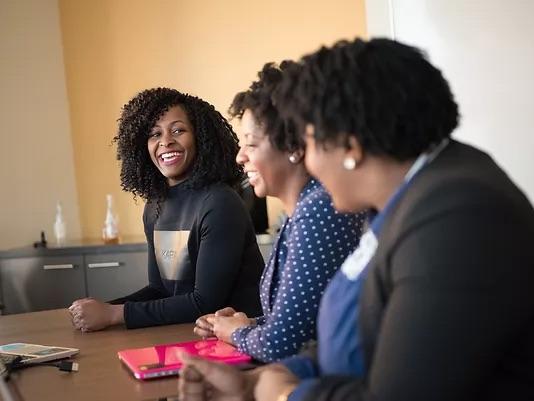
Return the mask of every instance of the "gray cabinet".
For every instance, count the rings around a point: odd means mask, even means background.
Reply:
[[[148,281],[147,274],[147,252],[130,252],[128,253],[111,253],[85,256],[85,262],[87,278],[87,289],[89,296],[102,300],[108,301],[125,296],[147,285]]]
[[[9,314],[60,308],[70,305],[74,300],[85,296],[85,290],[83,260],[83,256],[70,256],[68,257],[39,257],[6,259],[1,261],[1,284],[4,309],[2,314]]]
[[[1,314],[11,314],[69,307],[74,300],[90,296],[105,301],[127,295],[147,285],[147,243],[131,243],[118,245],[83,245],[61,248],[39,249],[27,248],[8,251],[0,253],[0,303],[4,306]]]
[[[11,314],[69,307],[74,300],[90,296],[105,301],[122,297],[140,289],[148,284],[147,262],[147,243],[136,242],[113,245],[91,244],[81,244],[60,248],[24,248],[0,252],[0,302],[4,307],[0,314]],[[258,245],[266,263],[272,248],[271,242]]]

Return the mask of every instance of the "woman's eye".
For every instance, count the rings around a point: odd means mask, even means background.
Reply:
[[[160,134],[160,132],[156,131],[154,132],[150,132],[149,135],[150,138],[155,138],[159,136]]]
[[[257,147],[257,145],[252,143],[248,144],[245,144],[245,147],[248,148],[253,148]]]
[[[184,129],[180,128],[176,128],[172,130],[172,134],[175,135],[179,135],[185,131]]]

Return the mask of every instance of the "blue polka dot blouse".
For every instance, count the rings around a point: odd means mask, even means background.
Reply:
[[[306,185],[300,195],[293,216],[284,222],[274,246],[260,283],[260,298],[264,315],[256,319],[256,325],[239,328],[232,333],[232,341],[240,351],[248,354],[260,361],[271,362],[296,354],[304,343],[316,337],[316,320],[320,299],[327,284],[349,254],[357,247],[365,218],[365,213],[355,214],[342,214],[335,211],[328,194],[318,181],[312,179]]]

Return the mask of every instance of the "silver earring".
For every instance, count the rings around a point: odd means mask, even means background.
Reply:
[[[298,161],[297,156],[294,154],[290,154],[288,158],[289,160],[292,164],[296,164]]]
[[[346,157],[343,161],[343,167],[347,170],[354,170],[357,165],[357,164],[356,160],[352,157]]]

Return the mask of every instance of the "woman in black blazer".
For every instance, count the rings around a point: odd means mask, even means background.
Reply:
[[[222,393],[260,401],[303,400],[411,400],[442,401],[477,400],[534,400],[534,212],[530,202],[487,154],[449,138],[458,122],[458,109],[446,81],[417,49],[387,39],[344,41],[307,56],[286,77],[286,84],[274,102],[299,123],[306,139],[306,166],[327,188],[337,209],[350,212],[369,207],[378,211],[355,253],[349,257],[341,269],[345,274],[345,287],[334,288],[333,280],[323,297],[318,324],[319,350],[300,357],[317,368],[314,373],[289,363],[270,366],[240,382],[229,381],[230,371],[195,360],[189,361],[214,388],[215,400]],[[351,336],[336,335],[320,314],[328,315],[334,326],[345,330],[343,318],[352,323]],[[354,342],[350,354],[362,363],[360,371],[343,362],[343,346]],[[182,379],[182,393],[195,389],[193,380]],[[355,288],[348,303],[339,288]],[[218,387],[219,379],[225,375],[227,387]]]

